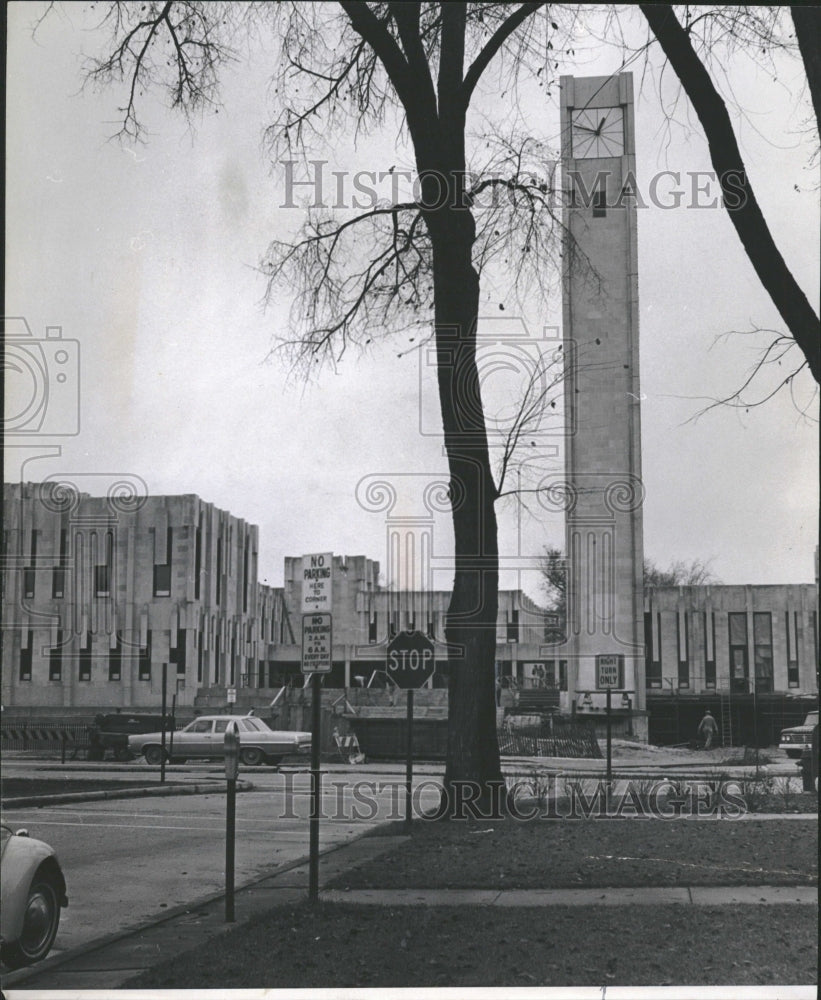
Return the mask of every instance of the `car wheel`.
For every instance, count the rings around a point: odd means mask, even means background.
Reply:
[[[164,752],[160,746],[147,746],[144,751],[144,756],[147,764],[154,766],[158,766],[162,764],[164,757]]]
[[[266,759],[266,763],[270,766],[275,767],[279,767],[281,764],[283,759],[282,756],[268,756]]]
[[[44,958],[51,948],[57,933],[60,917],[59,889],[50,876],[37,874],[30,887],[26,903],[21,933],[17,941],[3,945],[2,960],[7,967],[14,969],[27,966]]]
[[[248,766],[257,766],[261,764],[263,759],[263,752],[258,748],[254,747],[242,748],[240,754],[240,759],[242,763]]]

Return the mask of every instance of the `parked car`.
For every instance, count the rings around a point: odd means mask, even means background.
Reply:
[[[162,715],[143,714],[127,712],[120,712],[112,714],[98,714],[89,729],[89,760],[100,761],[104,759],[107,751],[111,750],[115,759],[122,762],[132,760],[134,755],[128,749],[128,736],[133,734],[150,733],[162,727]],[[166,717],[166,726],[168,731],[174,728],[173,719]]]
[[[2,853],[0,857],[0,896],[2,903],[0,914],[0,955],[5,966],[14,969],[29,965],[44,958],[54,943],[60,920],[61,907],[68,905],[65,880],[58,860],[53,850],[45,842],[29,837],[26,830],[15,831],[2,823]]]
[[[228,722],[237,722],[240,744],[240,759],[243,764],[255,766],[264,762],[275,766],[280,764],[284,756],[294,754],[305,755],[311,752],[311,733],[303,732],[271,730],[263,720],[252,716],[226,715],[197,717],[187,726],[173,734],[173,748],[169,734],[166,734],[165,756],[167,760],[203,759],[223,756],[225,734]],[[148,765],[160,765],[164,759],[160,732],[128,736],[128,750],[135,755],[143,754]]]
[[[780,735],[779,748],[784,749],[789,757],[793,759],[799,759],[805,747],[810,745],[813,729],[819,722],[819,712],[817,710],[808,713],[802,725],[783,729]]]
[[[818,732],[818,726],[816,723],[812,732],[810,745],[803,750],[797,766],[800,768],[802,776],[802,786],[804,791],[818,791],[819,755]]]

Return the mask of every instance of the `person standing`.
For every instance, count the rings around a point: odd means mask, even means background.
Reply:
[[[704,739],[704,749],[709,750],[718,731],[718,727],[715,719],[707,708],[698,728],[698,735]]]

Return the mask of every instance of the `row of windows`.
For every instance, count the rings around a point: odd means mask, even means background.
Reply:
[[[114,554],[113,534],[109,531],[105,536],[105,561],[93,566],[93,592],[95,597],[109,597],[113,578]],[[167,529],[165,562],[153,564],[153,597],[170,597],[172,586],[173,528]],[[51,594],[52,599],[64,599],[66,591],[68,564],[67,531],[61,531],[60,564],[52,567]],[[38,531],[31,531],[30,565],[23,569],[23,590],[25,599],[31,600],[36,599],[37,568],[36,564]],[[194,573],[195,599],[200,600],[202,561],[202,527],[198,526],[195,533]],[[250,537],[246,536],[243,555],[243,611],[247,612],[248,608],[251,564]],[[216,605],[222,603],[222,573],[224,538],[220,533],[217,545]]]
[[[731,691],[748,692],[753,687],[758,694],[774,691],[773,617],[771,612],[752,612],[753,663],[749,662],[748,616],[746,612],[727,612],[728,656]],[[661,613],[646,612],[644,618],[646,661],[646,685],[650,688],[662,688]],[[677,683],[680,690],[691,687],[691,666],[693,662],[690,649],[691,612],[676,614]],[[714,612],[695,612],[703,641],[704,688],[716,688],[716,616]],[[798,611],[785,611],[784,615],[787,657],[787,681],[790,688],[799,688]],[[811,621],[817,657],[817,640],[816,617],[813,611]]]
[[[56,644],[48,650],[49,681],[63,681],[64,663],[77,661],[79,681],[91,681],[93,652],[91,634],[87,633],[86,641],[77,654],[68,652],[64,643],[64,630],[56,630]],[[122,637],[118,635],[114,646],[110,648],[105,659],[109,681],[120,681],[125,650]],[[31,682],[34,644],[34,631],[27,630],[26,641],[20,651],[19,681]],[[145,645],[138,647],[138,680],[150,682],[152,665],[151,651],[152,645],[152,632],[148,629]],[[185,676],[186,664],[185,631],[177,630],[177,647],[170,650],[169,661],[176,666],[177,675]],[[96,659],[99,663],[102,658],[97,653]]]
[[[521,641],[521,633],[520,614],[518,609],[513,609],[507,615],[507,619],[504,627],[505,633],[505,641],[509,643],[517,643]],[[417,620],[415,612],[409,610],[406,614],[405,630],[412,631],[421,628],[428,637],[435,638],[435,622],[431,619],[423,620]],[[374,645],[383,639],[379,634],[379,612],[373,610],[368,625],[368,642]],[[388,624],[388,639],[396,636],[400,629],[400,613],[394,611],[387,614]]]

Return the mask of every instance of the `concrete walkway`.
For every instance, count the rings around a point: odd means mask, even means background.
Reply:
[[[471,905],[513,907],[601,906],[690,904],[699,905],[750,904],[776,904],[795,903],[817,906],[818,890],[817,886],[734,886],[678,887],[594,888],[536,890],[433,889],[427,890],[405,889],[381,890],[329,890],[321,893],[321,899],[327,902],[363,905],[400,906],[404,905],[447,906]]]

